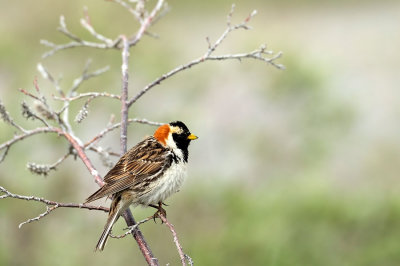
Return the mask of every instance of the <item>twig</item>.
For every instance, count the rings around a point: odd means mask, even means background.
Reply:
[[[20,228],[25,224],[30,223],[34,221],[37,221],[51,213],[54,210],[61,207],[68,208],[76,208],[92,210],[100,210],[106,212],[110,211],[108,210],[110,209],[102,206],[97,206],[86,204],[64,203],[57,202],[34,196],[25,196],[17,194],[12,193],[6,189],[4,187],[0,186],[0,192],[4,194],[0,196],[0,199],[11,198],[12,198],[29,201],[34,201],[43,203],[47,205],[47,211],[34,218],[32,218],[20,224],[19,227]],[[53,206],[51,207],[49,209],[49,206]]]
[[[13,138],[8,141],[1,144],[0,145],[0,151],[4,149],[8,149],[7,150],[14,144],[19,141],[31,136],[41,133],[56,132],[50,127],[40,127],[42,128],[38,128],[31,130],[24,130],[24,133],[19,135],[15,135]]]
[[[130,229],[124,233],[124,234],[116,236],[110,233],[110,237],[112,238],[119,239],[123,238],[132,233],[136,230],[138,226],[152,219],[152,217],[148,217],[148,218],[142,220],[136,223],[135,225],[131,226],[127,229]]]
[[[29,163],[27,164],[27,168],[32,172],[36,174],[42,175],[46,175],[45,176],[52,170],[56,170],[56,167],[59,165],[66,159],[71,155],[71,152],[68,152],[54,163],[50,165],[44,165],[33,163]]]
[[[109,45],[113,45],[113,40],[106,37],[101,34],[97,33],[93,27],[88,20],[86,15],[86,17],[84,20],[83,18],[80,20],[82,27],[86,29],[89,33],[97,39]],[[86,10],[87,12],[87,9]]]
[[[124,154],[127,150],[127,136],[128,116],[128,112],[129,108],[127,103],[128,95],[128,81],[129,77],[128,72],[129,46],[126,36],[120,36],[123,42],[121,71],[122,73],[121,100],[121,123],[120,144],[121,154]],[[136,240],[143,255],[149,265],[157,265],[158,263],[144,238],[144,237],[139,229],[138,229],[131,233]],[[123,216],[128,226],[132,226],[136,224],[136,222],[129,208],[124,212]]]
[[[136,34],[134,38],[132,38],[129,42],[129,46],[133,46],[137,44],[139,42],[143,35],[150,26],[151,26],[154,19],[157,13],[159,12],[163,5],[164,1],[165,0],[158,0],[157,4],[156,5],[150,13],[141,24],[141,26]]]
[[[193,262],[192,259],[187,255],[184,253],[182,247],[180,243],[176,232],[173,225],[167,220],[165,216],[160,213],[158,213],[158,217],[164,222],[171,232],[173,236],[173,240],[175,244],[179,254],[181,262],[183,266],[186,266],[186,258],[190,258],[191,264],[192,266]]]
[[[26,102],[23,101],[21,105],[22,109],[22,116],[26,118],[27,119],[32,118],[34,120],[36,119],[42,122],[45,126],[50,127],[50,126],[45,119],[44,119],[33,112],[26,103]]]
[[[127,102],[128,98],[128,88],[129,82],[128,84],[129,76],[128,71],[129,49],[129,44],[126,36],[121,36],[123,42],[122,59],[122,63],[121,67],[122,77],[121,100],[121,129],[120,138],[121,154],[124,154],[127,150],[127,130],[128,122],[127,124],[128,118],[128,106]]]
[[[115,3],[119,4],[123,7],[127,9],[134,17],[137,21],[142,22],[142,19],[140,14],[136,9],[132,8],[129,4],[122,0],[109,0]]]
[[[65,97],[64,93],[60,87],[59,84],[59,80],[54,79],[54,78],[44,66],[40,63],[37,64],[37,69],[44,79],[46,79],[50,81],[54,86],[56,90],[60,95],[61,97]],[[37,84],[36,82],[35,84]]]
[[[90,79],[91,78],[96,77],[108,71],[109,70],[109,66],[107,66],[97,70],[90,73],[86,73],[88,72],[88,68],[90,64],[90,59],[87,63],[81,76],[74,80],[72,88],[70,89],[71,93],[70,92],[71,96],[79,87],[83,82]]]
[[[104,186],[104,182],[94,167],[84,151],[84,150],[83,146],[79,144],[78,140],[75,137],[68,133],[58,128],[54,128],[54,131],[65,137],[70,143],[77,153],[77,155],[78,155],[94,178],[96,183],[100,186]]]
[[[27,131],[22,127],[17,124],[16,124],[7,111],[5,107],[1,101],[0,102],[0,111],[1,119],[5,122],[9,124],[17,129],[22,132],[26,133]],[[0,162],[2,161],[1,159]],[[1,147],[0,149],[1,151]],[[2,159],[4,159],[3,157]]]
[[[273,51],[266,51],[264,44],[258,49],[254,51],[249,53],[235,54],[229,54],[217,56],[212,56],[213,53],[232,31],[243,28],[243,29],[247,29],[251,28],[247,25],[251,19],[258,12],[254,11],[241,23],[236,25],[231,25],[231,18],[233,14],[234,8],[234,4],[228,16],[227,23],[228,27],[221,35],[212,45],[209,38],[206,38],[208,45],[208,49],[204,55],[186,64],[177,67],[157,78],[152,82],[147,85],[134,96],[129,100],[128,105],[129,107],[134,103],[149,90],[162,82],[167,79],[182,71],[209,60],[223,60],[234,59],[239,60],[249,58],[259,60],[270,64],[275,67],[279,69],[285,69],[282,65],[276,63],[273,61],[277,59],[283,54],[280,52],[270,58],[263,57],[266,55],[271,55]]]
[[[109,126],[103,130],[93,138],[89,141],[84,144],[84,147],[87,148],[88,146],[104,137],[106,134],[120,127],[121,125],[120,121],[119,123],[114,124]],[[127,123],[128,125],[132,123],[132,122],[150,125],[155,126],[159,126],[163,124],[164,123],[150,121],[146,119],[141,119],[136,118],[132,119],[128,119]]]
[[[120,100],[120,96],[118,95],[112,94],[105,92],[89,92],[87,93],[81,93],[75,96],[71,97],[60,97],[54,96],[52,97],[56,100],[67,101],[71,102],[82,98],[89,97],[97,98],[99,97],[103,97]]]

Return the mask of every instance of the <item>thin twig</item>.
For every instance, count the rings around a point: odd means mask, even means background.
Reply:
[[[154,217],[149,217],[147,218],[142,220],[136,223],[135,225],[131,226],[127,229],[130,229],[124,233],[124,234],[116,236],[110,233],[110,237],[112,238],[119,239],[123,238],[132,233],[138,228],[138,226],[144,223],[145,223],[153,218]]]
[[[70,134],[58,128],[54,128],[55,132],[59,133],[59,134],[64,136],[70,143],[77,153],[77,155],[78,155],[94,178],[96,183],[100,186],[104,186],[104,182],[103,180],[98,173],[84,151],[84,150],[83,146],[79,144],[80,141]]]
[[[104,137],[106,134],[120,127],[121,125],[120,121],[119,123],[114,124],[107,127],[99,133],[89,141],[84,144],[84,146],[85,148]],[[128,125],[134,122],[137,123],[150,125],[155,126],[160,126],[164,124],[164,123],[150,121],[146,119],[143,119],[136,118],[132,119],[128,119],[127,123]]]
[[[56,90],[59,94],[61,97],[65,97],[64,93],[60,87],[59,84],[59,80],[54,79],[54,78],[46,68],[40,63],[37,64],[37,69],[44,79],[46,79],[50,81],[54,86]]]
[[[86,19],[88,18],[84,19],[82,18],[80,21],[83,28],[84,28],[93,36],[97,39],[109,45],[109,46],[113,44],[114,41],[112,39],[108,38],[97,32],[95,30],[88,20]]]
[[[195,59],[188,63],[177,67],[157,78],[152,82],[147,85],[134,96],[129,100],[128,105],[129,107],[134,103],[148,91],[165,80],[169,78],[182,71],[204,62],[210,60],[225,60],[232,59],[239,60],[248,58],[255,59],[268,63],[275,67],[279,69],[285,69],[282,65],[274,63],[274,60],[278,59],[282,54],[281,52],[270,58],[264,57],[265,55],[269,55],[273,52],[265,50],[265,46],[262,46],[258,49],[254,51],[249,53],[235,54],[229,54],[217,56],[211,56],[219,46],[226,38],[232,31],[243,28],[243,29],[247,29],[251,28],[247,25],[251,19],[251,18],[255,16],[257,12],[254,10],[242,23],[235,25],[231,25],[231,18],[233,14],[234,8],[234,4],[228,16],[227,23],[228,27],[221,35],[212,45],[208,36],[206,39],[208,44],[208,48],[205,54],[199,58]]]
[[[96,77],[108,71],[109,70],[109,66],[104,67],[90,73],[87,73],[88,69],[88,65],[87,65],[84,70],[81,76],[74,80],[72,88],[70,89],[71,93],[70,92],[71,96],[79,87],[83,82],[90,79],[91,78]],[[89,60],[87,64],[90,64],[91,61]]]
[[[55,163],[48,165],[39,164],[33,163],[29,163],[27,164],[27,168],[33,173],[46,176],[51,170],[56,170],[56,167],[59,165],[71,155],[71,152],[68,152],[63,156],[58,159]]]
[[[81,93],[75,96],[71,97],[60,97],[54,96],[52,97],[56,100],[67,101],[71,102],[82,98],[89,97],[97,98],[99,97],[103,97],[120,100],[120,96],[118,95],[112,94],[105,92],[89,92],[87,93]]]
[[[164,222],[171,232],[173,236],[173,240],[177,248],[180,258],[181,262],[183,266],[186,266],[186,257],[190,257],[184,253],[182,247],[180,243],[176,232],[173,225],[170,223],[169,222],[165,216],[160,213],[158,213],[158,217]]]
[[[7,149],[9,149],[13,144],[26,138],[34,135],[42,133],[55,132],[53,128],[45,127],[40,127],[42,128],[38,128],[31,130],[25,130],[23,134],[17,135],[16,135],[11,139],[4,143],[0,144],[0,150]]]
[[[158,0],[157,4],[156,5],[150,13],[141,24],[141,26],[136,34],[134,38],[129,41],[129,46],[133,46],[135,45],[139,42],[143,35],[146,31],[152,24],[153,21],[157,13],[159,12],[163,5],[164,1],[165,0]]]
[[[27,131],[22,127],[17,124],[16,124],[7,111],[5,107],[1,101],[0,102],[0,111],[1,119],[5,122],[9,124],[17,129],[22,132],[26,133]],[[2,161],[1,159],[0,162]],[[1,147],[0,149],[1,151]]]
[[[121,0],[109,0],[120,5],[125,8],[133,15],[135,19],[141,23],[142,21],[142,19],[140,13],[127,3],[125,1]]]
[[[47,211],[34,218],[32,218],[24,222],[19,225],[20,229],[24,224],[34,222],[32,221],[37,221],[51,213],[54,210],[61,207],[68,208],[76,208],[92,210],[100,210],[106,212],[110,211],[108,210],[110,209],[102,206],[97,206],[86,204],[67,203],[63,203],[57,202],[34,196],[26,196],[12,193],[6,189],[4,187],[0,186],[0,192],[4,194],[0,196],[0,199],[11,198],[12,198],[29,201],[34,201],[43,203],[47,205]],[[53,206],[51,207],[49,209],[49,206]]]
[[[41,121],[46,127],[50,127],[50,126],[46,120],[39,116],[31,110],[29,106],[23,101],[21,105],[22,109],[22,115],[27,119],[32,118],[34,121],[35,119]]]

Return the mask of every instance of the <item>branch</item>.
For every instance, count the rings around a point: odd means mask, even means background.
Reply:
[[[82,75],[73,81],[73,85],[70,91],[71,96],[79,87],[83,82],[90,79],[91,78],[96,77],[108,71],[109,70],[109,66],[106,66],[90,73],[88,73],[88,69],[91,63],[91,60],[88,60],[84,69]]]
[[[132,38],[129,42],[129,46],[133,46],[137,44],[139,42],[143,35],[150,26],[152,25],[156,15],[161,9],[164,3],[164,0],[158,0],[157,4],[156,5],[148,16],[141,22],[141,26],[136,34],[134,38]]]
[[[129,108],[127,103],[128,95],[128,81],[129,77],[128,72],[129,46],[126,36],[120,36],[123,42],[121,71],[122,73],[121,100],[121,131],[120,138],[121,154],[124,154],[127,150],[127,136],[128,116],[128,112]],[[131,233],[137,242],[142,253],[145,259],[149,265],[158,265],[158,261],[154,256],[146,241],[145,240],[143,235],[139,229],[138,229]],[[136,222],[129,208],[124,212],[123,216],[128,226],[132,226],[136,224]]]
[[[30,223],[34,221],[37,221],[44,217],[48,215],[53,211],[58,208],[76,208],[92,210],[100,210],[106,212],[110,211],[108,210],[110,209],[102,206],[97,206],[86,204],[64,203],[63,203],[52,201],[34,196],[25,196],[17,194],[12,193],[6,189],[4,187],[0,186],[0,192],[4,194],[0,196],[0,199],[11,198],[12,198],[29,201],[34,201],[43,203],[47,205],[47,208],[45,212],[41,214],[34,218],[28,219],[27,221],[23,222],[19,225],[19,228],[28,223]]]
[[[26,130],[17,124],[16,124],[7,111],[5,107],[1,101],[0,102],[0,112],[1,118],[4,122],[9,124],[19,130],[19,131],[26,132]],[[2,161],[1,159],[0,162]],[[0,149],[1,151],[1,147]]]
[[[173,236],[173,240],[177,248],[180,258],[181,262],[183,266],[186,266],[186,259],[188,260],[189,264],[189,265],[193,265],[193,261],[188,255],[184,253],[182,247],[180,243],[176,232],[173,225],[170,223],[169,222],[165,216],[160,213],[158,213],[158,217],[162,220],[163,224],[164,222],[171,232]]]
[[[94,167],[84,151],[84,148],[79,144],[77,139],[73,136],[66,132],[58,128],[54,128],[55,132],[59,133],[59,134],[64,136],[70,143],[77,153],[77,154],[85,165],[94,178],[96,183],[100,186],[104,186],[104,182]]]
[[[129,82],[128,84],[129,76],[128,71],[129,49],[129,44],[126,36],[121,36],[123,42],[122,59],[122,63],[121,67],[122,77],[121,100],[121,129],[120,140],[121,154],[124,154],[127,150],[127,130],[128,122],[127,124],[128,118],[128,106],[127,102],[128,98],[128,88]]]
[[[284,69],[284,65],[277,64],[273,61],[281,57],[282,53],[280,52],[270,58],[264,56],[269,55],[273,55],[273,51],[267,51],[265,45],[262,45],[260,48],[248,53],[230,54],[215,56],[212,55],[215,51],[231,32],[235,30],[242,29],[251,29],[248,25],[251,19],[258,13],[254,10],[242,23],[235,25],[231,25],[231,19],[233,14],[234,8],[234,4],[228,16],[227,23],[227,28],[216,41],[212,44],[207,36],[206,38],[208,45],[208,49],[204,55],[186,64],[177,67],[157,78],[152,82],[147,85],[134,96],[129,100],[128,105],[129,107],[148,91],[165,80],[184,70],[188,69],[194,66],[209,60],[223,60],[234,59],[238,60],[245,59],[254,59],[262,61],[271,65],[279,69]]]
[[[86,47],[100,49],[124,49],[120,44],[121,40],[120,36],[113,40],[97,32],[90,23],[87,14],[87,9],[83,11],[86,15],[86,18],[82,18],[80,22],[83,28],[87,30],[93,37],[101,42],[95,42],[84,40],[79,37],[68,30],[64,16],[60,16],[59,25],[60,23],[58,30],[72,41],[64,44],[56,44],[46,40],[41,40],[40,43],[51,48],[51,49],[43,54],[42,59],[53,55],[57,52],[63,50],[78,47]],[[157,19],[156,15],[161,9],[164,4],[164,0],[158,0],[156,5],[147,17],[142,18],[144,12],[138,4],[136,10],[134,9],[128,4],[122,0],[111,0],[114,2],[119,4],[129,11],[141,25],[135,36],[128,41],[129,46],[133,46],[137,44],[150,26],[154,24]]]
[[[109,0],[115,3],[119,4],[123,7],[127,9],[134,17],[137,21],[142,22],[141,12],[133,8],[129,4],[122,0]]]
[[[121,40],[118,38],[114,40],[107,38],[102,35],[97,33],[88,23],[82,23],[82,26],[87,30],[97,39],[103,42],[94,42],[83,40],[69,31],[66,25],[64,16],[60,16],[60,27],[57,29],[62,33],[68,38],[72,40],[71,42],[65,44],[61,44],[57,45],[47,40],[41,40],[40,43],[48,47],[53,48],[43,54],[41,58],[45,58],[53,55],[58,51],[72,48],[77,47],[87,47],[99,49],[118,49],[118,45]]]
[[[69,101],[69,102],[73,101],[87,97],[97,98],[99,97],[103,97],[120,100],[120,96],[118,95],[111,94],[106,92],[90,92],[86,93],[82,93],[72,97],[60,97],[54,96],[52,97],[56,100],[65,101]]]
[[[46,176],[51,170],[56,170],[56,167],[59,165],[66,159],[71,155],[71,151],[69,152],[60,158],[54,163],[50,165],[46,165],[33,163],[29,163],[27,164],[27,168],[33,173]]]
[[[7,151],[11,146],[17,142],[22,140],[28,137],[41,133],[55,132],[53,128],[49,127],[40,127],[42,128],[38,128],[31,130],[25,130],[23,134],[17,135],[16,134],[13,138],[6,142],[1,144],[0,147],[0,151],[4,149]]]
[[[110,232],[110,237],[112,238],[119,239],[123,238],[130,234],[132,234],[136,229],[137,231],[138,226],[154,218],[151,216],[149,217],[144,219],[138,222],[132,226],[128,227],[129,230],[124,233],[124,234],[116,236],[111,233]]]
[[[90,145],[95,142],[96,142],[102,138],[108,133],[120,127],[121,127],[121,122],[109,126],[103,130],[89,141],[84,144],[85,149],[86,148],[91,146],[88,145]],[[159,126],[164,124],[162,123],[149,121],[146,119],[141,119],[136,118],[132,119],[128,119],[127,123],[128,125],[132,123],[133,122],[150,125],[155,126]]]

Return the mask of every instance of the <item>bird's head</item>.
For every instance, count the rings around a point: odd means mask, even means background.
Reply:
[[[172,149],[181,149],[182,151],[186,151],[191,141],[197,139],[198,137],[191,133],[187,127],[183,122],[179,121],[175,121],[170,123],[162,125],[155,131],[154,136],[159,142],[168,147]]]

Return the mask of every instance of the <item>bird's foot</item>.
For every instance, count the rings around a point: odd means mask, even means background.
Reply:
[[[158,206],[152,204],[148,205],[150,206],[157,209],[157,211],[153,214],[155,215],[151,216],[153,218],[154,222],[156,222],[156,218],[160,218],[162,220],[160,217],[160,215],[161,215],[166,218],[167,216],[166,210],[162,207],[163,203],[159,201]],[[163,221],[162,222],[163,224]]]

